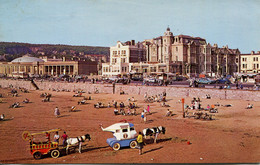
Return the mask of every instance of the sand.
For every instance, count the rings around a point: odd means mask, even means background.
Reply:
[[[0,93],[4,94],[3,103],[0,103],[0,114],[4,113],[6,117],[7,121],[0,121],[0,163],[20,163],[24,164],[29,163],[255,163],[260,162],[260,102],[249,102],[255,106],[251,109],[245,109],[249,101],[238,100],[205,99],[202,95],[202,107],[219,102],[221,105],[232,104],[232,107],[226,107],[220,106],[218,109],[219,113],[215,113],[214,120],[209,121],[183,118],[182,113],[182,104],[177,101],[182,98],[167,97],[167,103],[175,115],[169,117],[165,117],[168,107],[161,107],[159,103],[149,103],[152,114],[147,116],[148,123],[141,122],[140,112],[148,105],[145,103],[142,95],[93,94],[91,94],[92,100],[88,100],[86,105],[77,105],[77,103],[81,98],[72,96],[74,92],[37,91],[30,91],[30,93],[23,93],[19,91],[19,97],[13,97],[7,94],[12,90],[0,88]],[[75,151],[55,159],[47,156],[39,160],[35,160],[29,151],[29,142],[22,139],[22,133],[25,131],[32,133],[54,129],[59,128],[66,131],[69,137],[75,137],[83,135],[87,133],[91,135],[91,141],[84,143],[83,150],[81,154]],[[119,122],[123,119],[125,119],[134,124],[137,132],[147,127],[162,126],[166,127],[166,133],[158,136],[158,143],[154,144],[149,139],[143,150],[143,155],[138,155],[138,149],[125,148],[115,151],[106,143],[106,139],[112,137],[112,133],[102,131],[99,126],[101,124],[106,127]],[[138,116],[115,116],[112,108],[94,109],[93,104],[99,101],[107,103],[113,100],[122,101],[126,104],[128,98],[133,96],[137,101],[137,105],[141,108],[137,108]],[[24,105],[23,103],[21,108],[7,108],[13,103],[17,101],[22,102],[26,97],[32,102]],[[53,96],[50,102],[42,102],[40,96],[41,92],[50,92]],[[54,110],[57,105],[60,109],[61,115],[58,119],[54,115]],[[78,112],[69,112],[70,107],[74,105],[77,107]],[[185,98],[185,102],[190,104],[192,98]],[[83,96],[91,96],[84,92]],[[187,140],[191,143],[187,145]],[[53,140],[54,133],[51,137]],[[58,134],[62,135],[62,131]]]

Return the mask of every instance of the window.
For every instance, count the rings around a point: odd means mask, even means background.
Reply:
[[[128,132],[128,130],[126,129],[122,129],[122,132]]]
[[[238,58],[236,58],[236,63],[238,63]]]
[[[117,55],[117,51],[113,51],[113,55]]]
[[[253,67],[253,69],[256,69],[256,64],[254,64]]]
[[[118,55],[120,55],[120,49],[118,52]]]
[[[256,61],[258,61],[258,57],[256,57]]]
[[[259,68],[259,64],[257,64],[257,70]]]
[[[178,52],[178,47],[176,47],[176,52]]]
[[[115,63],[117,63],[117,59],[115,58],[113,58],[112,61],[113,65]]]
[[[134,128],[134,127],[130,127],[130,131],[136,130]]]
[[[122,55],[126,55],[126,50],[122,50],[121,53]]]

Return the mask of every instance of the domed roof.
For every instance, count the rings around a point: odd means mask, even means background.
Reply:
[[[166,31],[170,31],[169,25],[166,30]]]
[[[44,60],[34,57],[24,56],[26,57],[20,57],[13,60],[10,62],[21,62],[19,63],[24,62],[44,62]]]

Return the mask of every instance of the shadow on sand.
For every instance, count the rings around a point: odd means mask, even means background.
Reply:
[[[144,154],[158,150],[162,148],[163,148],[163,146],[159,146],[161,147],[154,148],[150,150],[143,152],[143,154]]]
[[[172,138],[168,138],[164,139],[157,139],[156,143],[159,143],[172,140]],[[149,138],[151,139],[146,139],[145,142],[147,144],[154,144],[154,138]]]
[[[56,118],[58,118],[70,116],[71,115],[61,115]]]

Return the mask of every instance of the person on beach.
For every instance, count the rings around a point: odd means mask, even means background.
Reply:
[[[139,132],[139,134],[137,138],[137,140],[139,151],[139,155],[142,155],[142,151],[144,143],[143,138],[143,136],[141,132]]]
[[[143,110],[141,113],[141,122],[144,121],[144,114],[145,114]]]
[[[59,144],[59,139],[60,137],[58,133],[58,132],[57,130],[54,136],[54,142],[58,142]]]
[[[151,106],[147,105],[147,111],[150,115],[150,107]]]
[[[67,146],[66,145],[66,141],[68,137],[68,136],[64,130],[64,133],[61,138],[63,139],[63,147]]]
[[[59,109],[58,108],[57,106],[55,109],[54,115],[57,117],[59,117],[60,113]]]

